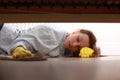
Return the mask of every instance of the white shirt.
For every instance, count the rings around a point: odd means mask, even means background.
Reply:
[[[39,25],[35,27],[34,28],[29,30],[24,33],[18,33],[18,34],[14,32],[11,31],[11,32],[6,28],[2,27],[4,28],[0,31],[4,30],[3,31],[10,34],[4,35],[7,37],[3,38],[7,40],[3,41],[5,40],[1,41],[0,39],[0,44],[1,48],[5,50],[10,54],[12,50],[18,46],[20,46],[20,45],[29,50],[32,52],[34,52],[34,50],[38,52],[38,53],[42,53],[51,57],[62,56],[64,52],[64,42],[66,34],[66,32],[62,30],[61,30],[58,28],[57,27],[55,28],[42,25]]]

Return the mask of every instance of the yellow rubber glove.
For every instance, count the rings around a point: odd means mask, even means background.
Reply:
[[[19,47],[16,47],[12,53],[13,58],[17,59],[22,58],[34,56],[34,54],[33,54],[28,50],[27,50],[21,46],[17,46]]]
[[[94,51],[94,50],[88,47],[83,47],[80,51],[79,56],[82,58],[87,58],[91,57]]]

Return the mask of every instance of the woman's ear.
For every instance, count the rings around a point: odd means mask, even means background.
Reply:
[[[66,36],[66,38],[71,34],[69,33],[67,33]]]

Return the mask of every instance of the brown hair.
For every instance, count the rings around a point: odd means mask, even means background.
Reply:
[[[96,42],[97,42],[96,38],[92,31],[83,29],[81,29],[80,32],[81,33],[87,34],[89,38],[90,49],[91,47],[94,51],[93,55],[92,56],[92,57],[96,57],[100,56],[100,54],[99,50],[96,46]],[[79,52],[77,52],[73,53],[74,58],[75,57],[78,57],[79,56]]]

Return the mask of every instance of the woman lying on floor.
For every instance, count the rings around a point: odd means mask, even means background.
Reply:
[[[86,47],[88,47],[94,50],[94,52],[91,56],[91,57],[95,57],[99,56],[99,54],[96,47],[96,38],[92,32],[88,30],[80,29],[77,30],[72,33],[69,33],[56,27],[51,27],[43,25],[38,25],[35,27],[31,29],[26,30],[24,33],[19,32],[17,33],[16,34],[16,30],[14,25],[14,29],[15,30],[11,29],[11,26],[4,24],[1,29],[0,32],[0,53],[4,54],[8,54],[13,56],[13,58],[24,58],[29,56],[34,56],[34,54],[41,54],[41,53],[48,57],[52,57],[67,56],[79,57],[79,53],[81,48]]]

